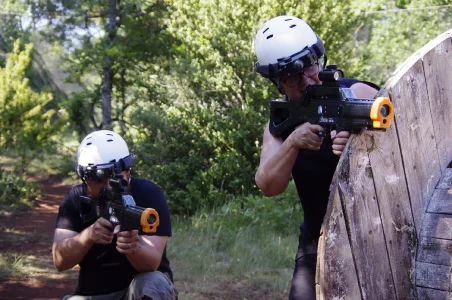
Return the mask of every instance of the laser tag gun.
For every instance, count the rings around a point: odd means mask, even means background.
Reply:
[[[99,198],[95,200],[85,196],[80,196],[81,202],[89,207],[82,210],[81,216],[84,222],[89,222],[100,217],[104,218],[116,225],[120,225],[120,231],[134,230],[141,228],[144,233],[155,233],[159,223],[159,216],[156,210],[152,208],[145,208],[136,206],[133,197],[125,191],[128,185],[128,181],[122,178],[124,177],[120,174],[109,180],[109,183],[112,189],[102,189]]]
[[[330,130],[345,131],[356,133],[363,129],[384,131],[389,128],[394,116],[394,111],[392,102],[386,97],[380,97],[376,99],[358,99],[354,94],[350,88],[341,87],[339,81],[344,75],[342,71],[337,69],[337,65],[329,65],[324,70],[319,72],[319,78],[323,83],[320,85],[308,85],[299,102],[276,100],[271,101],[269,130],[272,135],[280,137],[285,132],[292,129],[301,124],[308,122],[312,124],[317,124]],[[322,131],[319,135],[323,136],[325,135]]]

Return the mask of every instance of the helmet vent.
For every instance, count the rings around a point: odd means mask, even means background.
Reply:
[[[268,28],[264,30],[263,33],[264,35],[265,33],[266,32],[270,29]]]
[[[272,34],[266,37],[268,38],[265,39],[269,39],[273,37],[273,34]]]
[[[288,27],[293,28],[297,26],[296,24],[293,24]]]
[[[287,19],[284,20],[286,21],[291,21],[293,19],[291,18]]]
[[[111,139],[107,140],[107,142],[114,142],[112,141],[114,140]]]
[[[90,142],[88,143],[87,144],[87,145],[91,145],[93,143]]]

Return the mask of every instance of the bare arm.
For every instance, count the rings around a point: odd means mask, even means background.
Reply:
[[[321,126],[306,123],[296,128],[292,133],[284,142],[281,138],[272,136],[269,130],[269,124],[267,123],[264,133],[262,149],[261,148],[260,164],[255,176],[255,180],[257,185],[265,196],[274,196],[284,192],[288,184],[292,169],[300,149],[319,150],[323,139],[315,133],[324,130]]]
[[[351,87],[351,89],[355,95],[359,98],[369,99],[373,99],[376,95],[378,91],[374,88],[364,83],[359,82],[354,84]]]
[[[116,247],[119,253],[125,254],[132,266],[139,272],[143,272],[156,271],[160,263],[168,238],[167,236],[150,236],[138,235],[138,230],[118,232],[119,228],[114,232],[118,234],[117,245]]]
[[[168,239],[168,237],[156,236],[140,236],[139,246],[136,252],[126,255],[129,261],[135,269],[139,272],[143,272],[156,271],[160,264],[164,249]]]
[[[53,260],[54,264],[58,271],[63,271],[69,269],[73,267],[80,262],[92,246],[93,244],[89,239],[86,229],[80,233],[65,229],[55,229],[54,240],[52,249],[53,251]]]
[[[103,218],[99,218],[96,222],[79,233],[71,230],[56,228],[54,235],[54,240],[52,248],[54,264],[58,271],[63,271],[71,268],[78,264],[95,243],[104,244],[110,244],[113,238],[113,232],[108,229],[114,226],[108,221]]]

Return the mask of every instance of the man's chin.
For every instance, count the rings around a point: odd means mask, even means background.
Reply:
[[[301,98],[302,94],[298,95],[300,96],[294,97],[289,97],[288,95],[288,99],[293,102],[300,102],[301,100]]]

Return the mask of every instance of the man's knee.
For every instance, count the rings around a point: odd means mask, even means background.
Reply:
[[[141,273],[135,276],[129,287],[129,299],[148,299],[144,297],[147,297],[154,300],[175,300],[175,290],[173,284],[168,276],[158,271],[154,272]]]

